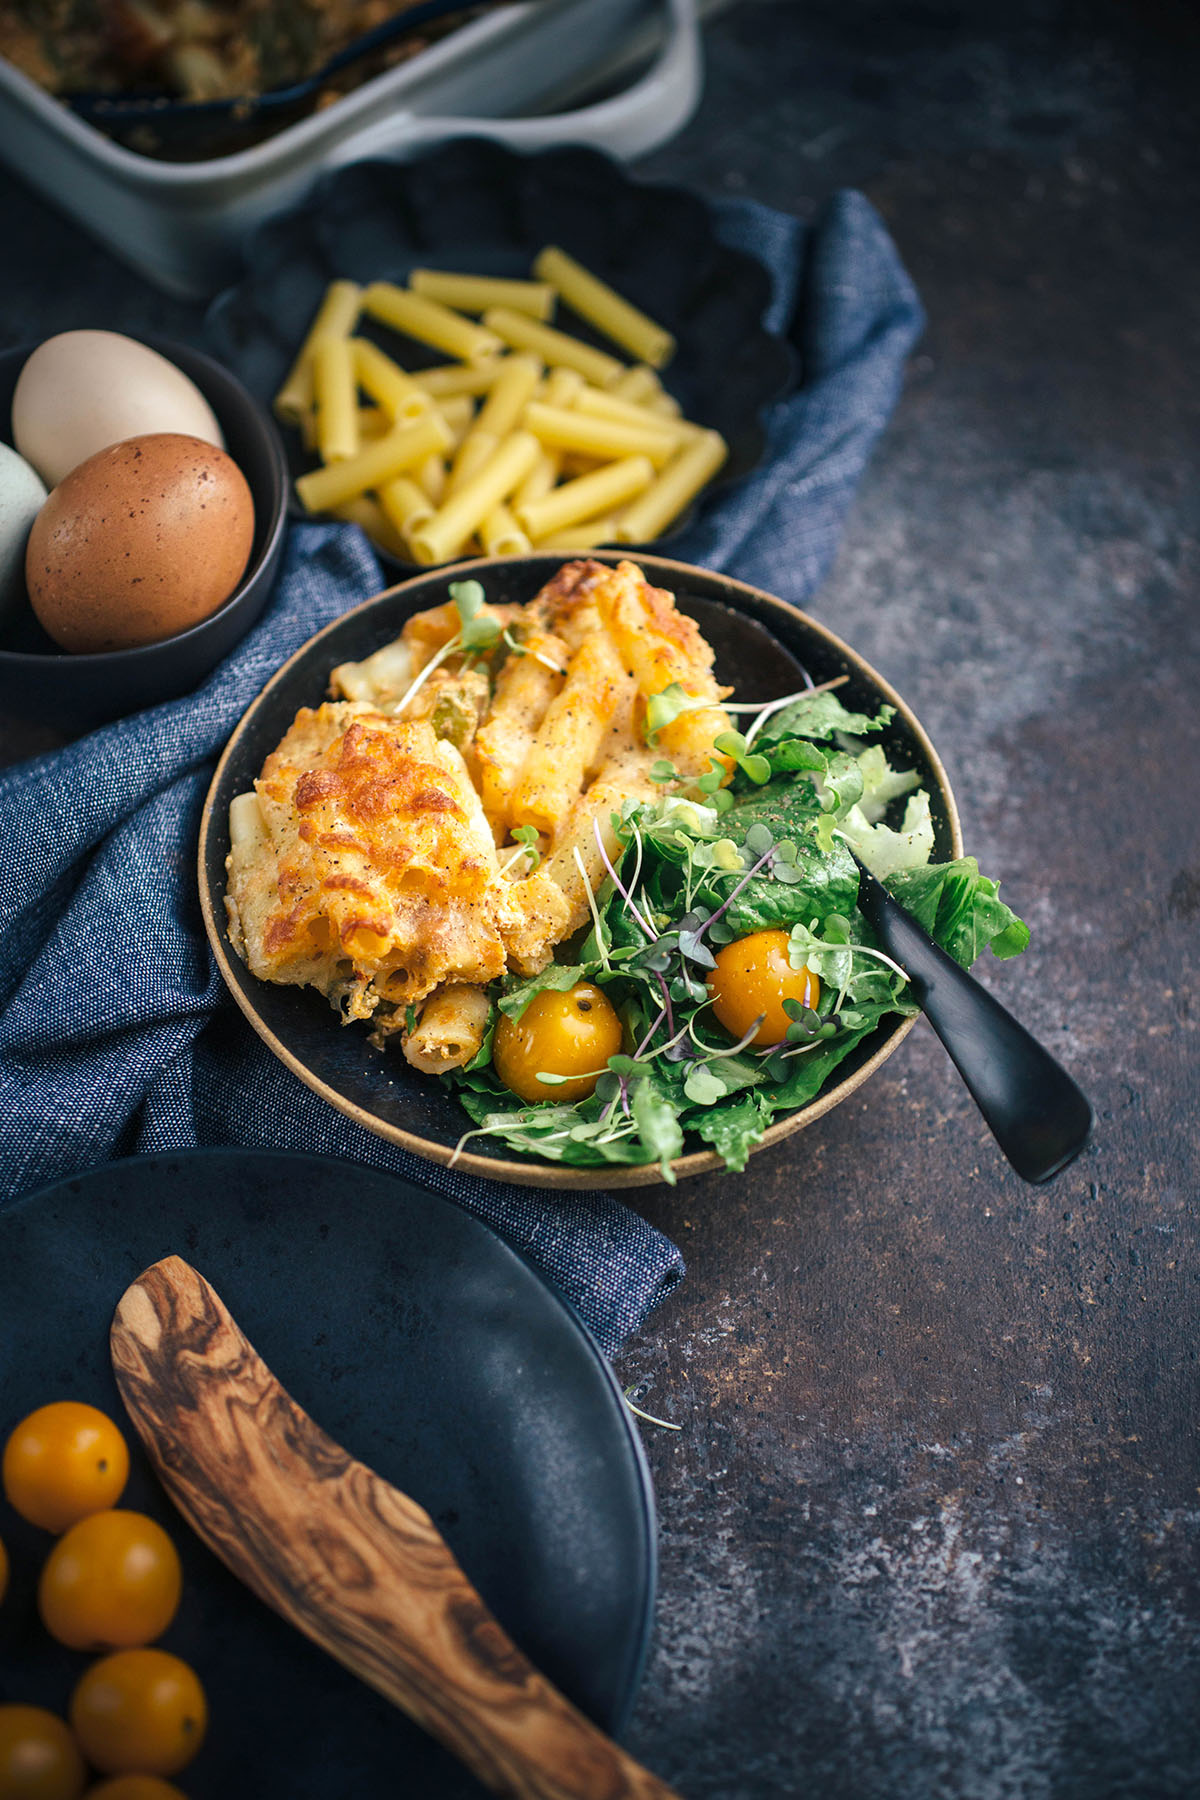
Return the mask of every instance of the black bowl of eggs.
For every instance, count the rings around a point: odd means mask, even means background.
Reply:
[[[233,375],[201,351],[152,338],[141,342],[109,331],[81,330],[59,334],[34,347],[0,352],[0,708],[72,734],[190,692],[248,630],[267,602],[282,551],[287,509],[287,468],[274,424]]]

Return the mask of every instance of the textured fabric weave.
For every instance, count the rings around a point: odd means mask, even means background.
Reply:
[[[348,1157],[423,1182],[473,1211],[507,1236],[571,1301],[611,1354],[684,1272],[676,1246],[613,1196],[603,1192],[559,1193],[487,1183],[421,1162],[351,1123],[300,1084],[258,1041],[225,994],[204,937],[196,889],[195,848],[201,807],[216,757],[241,714],[281,662],[317,630],[384,585],[373,554],[356,527],[315,525],[293,527],[278,588],[261,622],[195,695],[121,721],[0,776],[0,1200],[118,1156],[215,1144],[273,1147]],[[774,290],[768,322],[796,345],[802,370],[799,386],[772,409],[764,464],[671,549],[674,556],[727,571],[799,603],[812,592],[829,566],[859,475],[896,398],[905,357],[921,326],[920,307],[885,230],[861,195],[839,194],[814,228],[746,201],[716,208],[723,239],[758,256],[772,271]]]

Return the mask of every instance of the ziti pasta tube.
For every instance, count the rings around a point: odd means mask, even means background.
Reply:
[[[684,446],[658,477],[623,513],[618,524],[618,540],[625,543],[645,542],[658,538],[725,462],[728,452],[726,442],[718,432],[706,429]]]
[[[301,424],[311,408],[312,392],[312,357],[316,345],[323,337],[348,337],[356,326],[361,304],[361,289],[357,283],[336,279],[327,288],[308,332],[285,380],[274,399],[274,412],[283,422]]]
[[[357,337],[350,340],[353,349],[355,373],[358,384],[385,409],[395,422],[420,416],[430,408],[430,396],[414,382],[412,378],[370,340]]]
[[[639,360],[656,368],[664,367],[675,352],[675,340],[671,334],[559,248],[550,245],[540,253],[534,264],[534,274],[551,284],[574,311]]]
[[[654,397],[664,392],[655,371],[646,364],[636,364],[626,370],[610,389],[613,394],[634,403],[645,405]]]
[[[379,500],[386,517],[404,543],[405,560],[410,555],[407,542],[412,532],[425,524],[433,516],[436,506],[410,476],[398,475],[380,485],[378,489]]]
[[[492,510],[506,500],[537,460],[538,442],[529,432],[516,432],[504,441],[486,463],[446,500],[430,520],[412,535],[411,540],[414,556],[419,563],[430,564],[450,559],[477,529]]]
[[[649,420],[642,424],[588,415],[571,408],[552,407],[540,402],[532,402],[525,408],[525,425],[546,445],[592,457],[608,459],[640,454],[647,456],[656,467],[662,467],[678,448],[678,433]]]
[[[479,535],[485,554],[492,556],[520,555],[528,553],[531,548],[530,539],[518,524],[509,507],[501,504],[486,516],[479,527]]]
[[[433,403],[452,433],[456,445],[460,445],[471,430],[474,417],[474,403],[468,395],[444,396]]]
[[[397,425],[383,438],[368,446],[353,457],[311,472],[298,478],[295,485],[298,495],[308,512],[327,510],[419,464],[433,451],[443,451],[448,448],[452,436],[442,420],[431,411],[418,419]]]
[[[525,407],[541,376],[541,365],[536,358],[524,353],[506,358],[456,456],[450,481],[451,491],[456,491],[518,425]]]
[[[370,539],[381,549],[401,561],[409,561],[409,552],[405,542],[388,517],[381,505],[364,493],[342,503],[331,509],[336,517],[359,525]]]
[[[460,363],[445,364],[414,372],[411,378],[416,385],[436,399],[458,394],[477,396],[487,391],[502,369],[506,359],[499,354],[472,364]]]
[[[617,517],[611,513],[597,517],[585,519],[577,524],[539,539],[537,545],[539,552],[544,550],[579,551],[617,542]]]
[[[344,461],[355,456],[361,448],[353,351],[349,339],[326,336],[317,342],[313,352],[312,373],[317,445],[322,461],[327,464]]]
[[[441,985],[428,998],[412,1031],[401,1038],[403,1053],[409,1064],[423,1072],[435,1074],[464,1065],[480,1050],[491,1010],[490,1000],[483,986],[458,982]]]
[[[510,654],[499,669],[489,712],[474,742],[484,808],[493,824],[508,828],[510,797],[525,767],[534,737],[564,680],[570,653],[563,639],[535,626],[521,634],[522,655]]]
[[[540,497],[553,489],[559,478],[562,467],[562,453],[556,449],[552,449],[543,444],[538,460],[514,495],[514,503],[522,503]],[[582,376],[575,370],[560,367],[553,369],[535,392],[537,398],[547,404],[562,407],[569,407],[585,384]]]
[[[608,391],[585,385],[574,399],[572,409],[582,414],[621,422],[668,434],[680,439],[694,436],[701,428],[682,418],[667,417],[653,411],[647,406],[625,400]]]
[[[534,542],[620,505],[649,487],[654,477],[653,464],[644,456],[632,456],[567,482],[541,498],[516,505],[514,509],[519,522]]]
[[[468,433],[459,445],[447,479],[446,491],[447,497],[458,491],[496,451],[503,440],[490,433],[475,429]]]
[[[540,498],[551,491],[557,483],[561,465],[561,456],[559,452],[550,450],[543,446],[533,467],[515,491],[512,504],[518,505]]]
[[[506,343],[517,349],[531,352],[552,367],[561,366],[577,370],[587,380],[600,387],[608,386],[620,376],[624,366],[616,359],[555,328],[544,325],[510,309],[492,308],[484,313],[482,323]]]
[[[386,282],[375,282],[365,289],[361,300],[364,310],[405,335],[469,362],[475,362],[491,357],[501,349],[501,340],[494,332],[472,322],[439,303]]]
[[[555,367],[550,370],[542,389],[532,397],[548,405],[566,408],[571,407],[586,384],[580,371],[564,367]]]
[[[477,276],[425,269],[414,269],[409,275],[409,287],[413,291],[459,311],[479,314],[491,307],[504,307],[524,313],[544,322],[552,316],[556,298],[554,289],[546,282]]]
[[[610,636],[602,630],[589,634],[570,661],[564,686],[550,704],[535,737],[510,808],[514,825],[532,825],[540,832],[552,834],[563,825],[583,786],[586,771],[595,764],[614,716],[628,700],[634,685]]]
[[[444,496],[447,480],[447,466],[441,451],[435,451],[421,460],[413,470],[413,479],[435,506],[439,504]]]
[[[542,373],[542,366],[536,357],[521,352],[506,358],[480,409],[476,423],[480,430],[489,432],[502,439],[518,427],[525,405],[530,399]]]

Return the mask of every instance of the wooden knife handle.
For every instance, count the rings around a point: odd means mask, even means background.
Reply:
[[[677,1800],[677,1796],[592,1724],[530,1664],[483,1603],[426,1511],[331,1441],[281,1387],[203,1276],[174,1255],[152,1266],[125,1292],[111,1329],[112,1358],[119,1390],[165,1488],[199,1536],[258,1596],[440,1740],[490,1789],[518,1800]]]

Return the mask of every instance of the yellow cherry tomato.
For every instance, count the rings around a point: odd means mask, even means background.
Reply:
[[[493,1061],[500,1080],[514,1093],[529,1103],[548,1102],[570,1103],[591,1094],[610,1056],[620,1051],[622,1040],[621,1022],[604,993],[592,983],[582,983],[565,992],[545,990],[536,995],[517,1020],[502,1014],[494,1038]],[[568,1078],[551,1084],[538,1081],[539,1072]]]
[[[127,1774],[109,1778],[87,1790],[85,1800],[187,1800],[185,1796],[177,1786],[155,1775],[137,1774]]]
[[[98,1409],[80,1402],[60,1401],[39,1408],[14,1428],[5,1446],[2,1465],[3,1489],[15,1510],[32,1523],[57,1534],[88,1514],[116,1505],[128,1477],[129,1461],[125,1442],[114,1422]]]
[[[80,1800],[86,1779],[83,1757],[64,1720],[42,1707],[19,1704],[0,1704],[0,1800]]]
[[[153,1519],[133,1511],[109,1510],[92,1514],[73,1525],[53,1548],[43,1568],[38,1591],[39,1609],[46,1628],[60,1642],[79,1650],[110,1650],[148,1644],[161,1635],[176,1614],[181,1594],[182,1578],[178,1555],[168,1534]]]
[[[794,969],[788,959],[789,932],[782,930],[764,930],[726,945],[715,953],[716,968],[708,975],[707,984],[716,1018],[735,1039],[741,1039],[761,1019],[751,1043],[764,1046],[782,1042],[792,1021],[784,1009],[784,1000],[792,1000],[816,1010],[820,994],[819,978],[806,968]]]
[[[86,1758],[102,1772],[172,1775],[189,1763],[203,1742],[208,1717],[205,1695],[195,1672],[180,1659],[155,1647],[119,1650],[91,1665],[79,1680],[70,1699],[70,1723]]]

